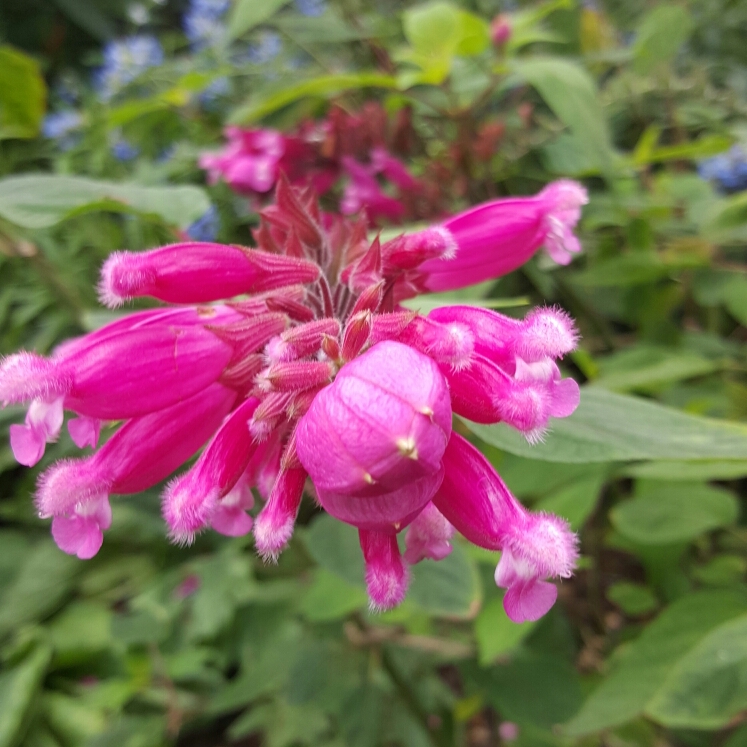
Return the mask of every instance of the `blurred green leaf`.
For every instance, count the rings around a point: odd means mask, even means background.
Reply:
[[[580,710],[566,726],[564,731],[571,736],[579,736],[625,723],[644,712],[655,697],[679,662],[705,638],[709,632],[728,620],[744,615],[747,610],[747,595],[734,591],[708,591],[689,594],[671,605],[656,618],[630,647],[617,666],[592,693]]]
[[[103,605],[92,601],[77,601],[67,607],[51,621],[49,628],[51,640],[54,647],[55,666],[67,666],[85,659],[93,654],[102,652],[113,643],[111,628],[112,615],[109,609]]]
[[[20,743],[28,718],[38,699],[44,677],[51,658],[51,647],[47,644],[38,644],[19,662],[5,668],[0,674],[0,747],[14,747]]]
[[[453,543],[453,549],[450,555],[440,561],[425,560],[411,568],[411,581],[407,599],[431,615],[468,618],[474,615],[480,607],[481,591],[475,565],[459,543]]]
[[[682,45],[688,38],[694,26],[694,21],[684,6],[673,4],[664,4],[653,8],[644,17],[637,28],[635,41],[633,46],[635,71],[641,74],[650,73],[657,64],[672,60]]]
[[[702,480],[729,479],[747,476],[747,461],[741,460],[725,461],[715,460],[693,461],[665,460],[661,461],[654,461],[625,466],[620,473],[626,476],[666,480]]]
[[[0,638],[29,622],[42,620],[57,608],[70,591],[76,574],[81,570],[81,563],[78,559],[65,554],[51,540],[40,542],[28,553],[18,570],[12,582],[7,585],[0,597]]]
[[[747,428],[739,424],[691,415],[639,398],[609,392],[600,388],[584,387],[582,391],[580,404],[573,416],[553,422],[551,431],[542,443],[533,446],[528,444],[519,433],[504,425],[481,425],[465,422],[468,428],[487,443],[514,454],[543,461],[576,463],[672,459],[686,460],[721,459],[747,459]]]
[[[267,20],[282,7],[287,4],[290,0],[234,0],[228,20],[228,40],[233,42],[248,31]]]
[[[601,471],[574,482],[568,485],[538,501],[534,508],[556,514],[569,521],[573,530],[578,532],[596,507],[604,481],[604,475]]]
[[[0,46],[0,140],[12,138],[33,138],[38,135],[46,105],[46,87],[37,62],[27,55],[9,46]]]
[[[629,582],[618,582],[609,587],[607,591],[607,598],[621,609],[625,614],[635,616],[642,615],[652,611],[659,605],[656,597],[652,590],[645,586]]]
[[[621,534],[634,542],[646,545],[663,545],[689,541],[708,531],[733,524],[738,517],[739,507],[735,497],[724,489],[684,482],[676,483],[665,483],[647,490],[643,495],[619,504],[610,513],[611,522]]]
[[[209,209],[210,203],[203,189],[193,186],[164,186],[152,187],[129,182],[118,183],[73,176],[60,176],[44,174],[25,174],[0,179],[0,217],[22,227],[35,229],[51,227],[69,217],[87,212],[101,210],[139,213],[145,215],[156,215],[166,222],[181,228],[186,228]]]
[[[340,577],[350,584],[359,588],[365,588],[365,570],[357,532],[353,527],[336,520],[328,514],[322,514],[316,518],[302,535],[304,543],[313,559],[323,568]]]
[[[747,707],[747,614],[716,628],[682,658],[668,676],[646,708],[647,715],[669,727],[700,729],[717,729],[723,727]]]
[[[581,67],[565,59],[553,57],[533,57],[516,60],[511,64],[514,71],[536,89],[558,118],[569,127],[573,134],[583,142],[589,154],[595,158],[595,163],[604,170],[608,167],[612,157],[610,139],[604,113],[598,101],[595,83],[589,74]]]
[[[719,361],[705,357],[689,351],[669,348],[637,345],[606,357],[600,363],[598,376],[593,380],[593,385],[616,391],[646,390],[659,385],[704,375],[719,369],[722,365]]]
[[[338,575],[330,572],[323,568],[316,570],[312,584],[306,592],[301,603],[301,611],[309,621],[319,621],[332,620],[344,617],[353,611],[366,606],[368,602],[367,594],[360,587],[350,584]]]
[[[478,615],[475,621],[475,635],[478,648],[479,662],[482,667],[490,665],[499,657],[510,652],[518,646],[535,627],[536,622],[515,623],[506,616],[501,596],[493,596],[485,605]]]
[[[365,88],[397,88],[397,81],[394,77],[371,72],[361,72],[357,73],[342,73],[323,76],[299,82],[267,94],[256,96],[254,100],[234,111],[229,118],[229,122],[235,124],[247,124],[258,120],[290,104],[307,97],[327,97],[349,90]]]

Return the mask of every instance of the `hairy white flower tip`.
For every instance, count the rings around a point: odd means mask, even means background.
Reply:
[[[369,565],[366,570],[366,582],[369,599],[369,609],[376,613],[387,611],[397,606],[404,600],[409,585],[410,575],[406,566],[401,565],[397,568],[382,567],[377,564],[373,566]]]
[[[520,431],[531,444],[541,440],[547,424],[550,400],[547,387],[537,385],[533,382],[516,382],[509,392],[505,393],[496,403],[503,421]]]
[[[567,521],[555,515],[542,512],[528,515],[527,524],[516,526],[507,544],[512,553],[534,566],[541,577],[556,577],[569,578],[573,573],[579,556],[578,537],[571,529]]]
[[[288,543],[293,533],[295,521],[295,516],[280,517],[273,512],[265,509],[256,517],[253,528],[253,532],[257,551],[265,562],[276,563],[280,554]],[[266,505],[271,509],[271,504]]]
[[[458,249],[458,245],[451,231],[444,226],[437,226],[430,229],[430,231],[433,235],[432,243],[439,248],[439,258],[445,260],[451,260],[455,258]]]
[[[57,361],[27,352],[22,352],[5,357],[0,363],[0,402],[5,405],[38,399],[48,402],[67,393],[72,385],[72,378]]]
[[[169,536],[172,541],[180,545],[192,544],[197,534],[206,528],[217,506],[219,495],[217,490],[205,490],[203,486],[199,485],[194,472],[190,471],[178,477],[169,483],[164,493],[162,505],[164,519],[169,527]]]
[[[285,362],[293,359],[293,349],[279,334],[269,340],[265,348],[265,357],[270,363],[277,362]]]
[[[73,511],[76,507],[108,495],[110,491],[111,481],[96,464],[93,458],[83,459],[65,459],[54,464],[39,477],[35,502],[41,518],[64,515]]]
[[[558,307],[537,308],[529,313],[521,325],[516,342],[516,354],[528,362],[535,362],[545,358],[559,359],[576,348],[579,337],[578,331],[572,318],[564,311]]]
[[[467,325],[458,322],[454,322],[447,325],[448,333],[452,342],[452,354],[450,362],[451,368],[457,372],[469,367],[474,351],[474,335]]]
[[[151,274],[142,265],[142,258],[132,252],[114,252],[105,262],[102,267],[100,280],[97,289],[100,302],[109,308],[116,308],[135,297],[142,294],[142,290],[147,283],[152,280]]]

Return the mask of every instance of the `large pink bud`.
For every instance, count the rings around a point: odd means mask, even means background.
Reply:
[[[367,352],[342,368],[335,381],[316,396],[309,410],[299,423],[297,434],[298,457],[314,483],[319,500],[327,511],[341,520],[362,528],[397,531],[414,518],[437,490],[442,479],[441,460],[451,433],[451,405],[447,384],[437,365],[428,357],[401,343],[386,341],[374,346]]]

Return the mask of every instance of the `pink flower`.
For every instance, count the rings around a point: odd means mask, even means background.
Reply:
[[[406,279],[417,292],[451,290],[505,275],[526,263],[542,245],[554,261],[560,264],[569,264],[573,254],[580,251],[580,245],[573,232],[581,213],[581,208],[588,200],[586,190],[576,182],[561,180],[547,186],[536,196],[501,199],[485,203],[446,220],[441,226],[445,251],[443,256],[424,262]],[[408,242],[417,245],[420,241],[432,241],[433,228],[408,236]]]
[[[67,424],[77,446],[96,446],[103,423],[122,421],[106,442],[87,457],[59,461],[41,475],[36,500],[40,516],[52,518],[52,535],[63,551],[88,559],[97,552],[112,521],[110,496],[143,491],[163,480],[204,446],[194,465],[171,481],[163,492],[163,514],[174,542],[188,542],[208,528],[233,537],[253,531],[258,552],[274,560],[290,540],[305,488],[329,514],[358,528],[372,607],[385,610],[404,599],[414,563],[448,556],[454,530],[482,547],[502,552],[496,575],[508,614],[515,620],[536,619],[552,605],[557,591],[547,579],[570,576],[576,557],[575,538],[561,518],[528,512],[513,498],[483,456],[451,430],[453,413],[485,423],[502,421],[522,431],[531,442],[542,435],[550,418],[570,415],[578,401],[578,385],[562,377],[556,361],[574,349],[578,337],[572,321],[559,309],[537,309],[522,321],[467,306],[438,309],[426,317],[395,305],[399,287],[414,289],[433,263],[459,263],[465,236],[451,228],[463,220],[470,224],[471,250],[501,243],[488,219],[480,242],[471,219],[456,217],[448,224],[381,244],[366,241],[364,224],[322,215],[308,191],[295,190],[281,177],[275,204],[263,212],[255,249],[191,242],[140,253],[116,253],[104,265],[99,293],[110,306],[145,295],[178,305],[130,314],[94,332],[61,345],[48,358],[21,351],[0,363],[0,402],[31,402],[24,425],[12,426],[11,441],[18,460],[32,465],[61,428],[64,409],[76,415]],[[558,214],[558,202],[541,196],[532,201],[534,225],[547,227]],[[379,167],[393,179],[406,179],[382,151]],[[266,501],[256,517],[250,516],[255,488]],[[401,556],[396,535],[406,530],[406,552]]]

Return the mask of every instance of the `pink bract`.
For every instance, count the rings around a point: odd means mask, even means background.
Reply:
[[[507,489],[486,459],[451,428],[453,413],[484,423],[504,422],[536,441],[553,418],[569,416],[578,403],[578,384],[562,376],[557,361],[575,348],[578,335],[571,319],[560,309],[536,309],[521,320],[466,306],[437,309],[427,316],[400,307],[397,300],[427,287],[453,287],[502,273],[524,261],[542,242],[557,255],[578,249],[571,232],[586,193],[571,181],[550,185],[536,197],[487,203],[433,228],[387,241],[367,241],[365,224],[321,213],[311,191],[294,189],[280,176],[275,204],[263,211],[254,249],[192,241],[139,253],[117,252],[103,266],[100,294],[110,306],[141,296],[184,305],[131,313],[88,335],[62,344],[48,357],[21,351],[0,362],[0,402],[30,402],[25,423],[12,426],[11,445],[19,462],[34,465],[61,430],[65,410],[75,415],[67,424],[76,446],[95,448],[91,455],[57,462],[40,475],[36,500],[40,516],[52,519],[52,535],[62,550],[86,559],[96,554],[112,521],[111,496],[142,491],[160,482],[204,446],[194,465],[171,481],[163,492],[163,512],[172,540],[184,543],[209,528],[232,537],[253,531],[258,553],[274,560],[291,539],[303,494],[307,489],[330,515],[358,529],[372,608],[388,609],[404,599],[414,563],[447,557],[455,530],[472,543],[502,553],[495,575],[508,615],[516,621],[536,619],[548,610],[558,594],[550,579],[570,576],[577,556],[575,536],[560,517],[528,512]],[[256,169],[282,155],[276,138],[254,139],[243,167]],[[380,148],[371,169],[404,186],[410,183],[400,164]],[[99,432],[113,420],[121,422],[98,449]],[[266,501],[254,518],[252,488]],[[401,555],[396,535],[406,529],[406,552]],[[244,147],[244,134],[232,130],[230,136]]]

